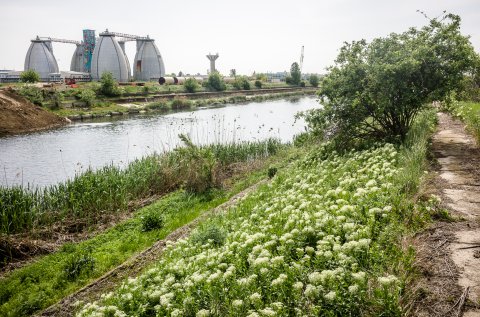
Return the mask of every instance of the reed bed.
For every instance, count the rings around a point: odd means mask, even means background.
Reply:
[[[209,165],[221,168],[228,164],[267,157],[276,153],[283,146],[277,139],[269,139],[264,141],[236,143],[223,145],[219,144],[197,147],[193,145],[162,154],[156,154],[133,161],[124,169],[114,165],[109,165],[97,170],[90,169],[62,183],[43,188],[37,187],[32,188],[28,186],[0,187],[0,234],[22,233],[54,224],[69,221],[83,227],[95,222],[101,216],[108,213],[116,213],[126,211],[130,202],[155,195],[167,193],[188,183],[193,175],[198,174],[196,169],[200,170],[206,167],[195,163],[206,161],[198,159],[198,155],[207,157],[214,161]],[[207,172],[217,174],[213,169]],[[198,188],[209,189],[207,185]],[[185,161],[197,159],[189,163]]]

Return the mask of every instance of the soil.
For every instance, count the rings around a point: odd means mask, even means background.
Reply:
[[[420,276],[412,287],[415,294],[415,300],[407,315],[412,316],[455,316],[476,317],[480,316],[480,158],[480,150],[471,136],[467,134],[463,123],[444,113],[438,113],[439,127],[433,138],[432,145],[433,155],[437,162],[431,168],[432,180],[427,184],[428,194],[437,194],[442,200],[441,207],[449,211],[452,219],[437,220],[428,228],[417,236],[414,242],[417,254],[416,267],[420,271]]]
[[[67,124],[68,120],[51,113],[40,107],[35,105],[21,96],[10,90],[0,90],[0,136],[30,132],[42,130],[61,126]]]
[[[83,302],[90,302],[98,300],[102,294],[112,291],[119,286],[119,284],[129,277],[135,277],[152,264],[161,256],[167,244],[174,243],[180,239],[186,238],[196,226],[210,216],[223,212],[228,212],[229,208],[237,204],[260,185],[267,181],[263,180],[232,197],[230,200],[210,210],[186,225],[179,228],[168,235],[165,239],[157,241],[154,245],[107,273],[93,282],[74,293],[64,298],[56,304],[51,306],[36,316],[57,316],[62,317],[73,316],[77,308],[77,304]]]

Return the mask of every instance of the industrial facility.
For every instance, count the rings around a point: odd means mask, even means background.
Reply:
[[[127,82],[131,80],[142,81],[158,80],[166,74],[163,59],[153,39],[148,36],[140,36],[107,31],[101,33],[96,38],[95,31],[86,29],[83,33],[82,41],[71,40],[37,36],[31,43],[25,58],[24,70],[34,70],[39,73],[41,80],[49,82],[56,81],[62,81],[66,79],[73,79],[80,81],[99,80],[104,72],[110,72],[118,82]],[[70,71],[60,71],[53,50],[52,43],[74,44],[76,46],[71,60]],[[136,42],[136,53],[132,71],[132,67],[125,52],[125,42]],[[13,82],[19,80],[19,72],[4,70],[0,80],[4,82]]]

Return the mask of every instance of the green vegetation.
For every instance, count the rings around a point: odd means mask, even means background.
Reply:
[[[293,85],[300,85],[301,79],[301,72],[298,63],[294,62],[291,66],[290,73],[290,83]]]
[[[233,84],[233,87],[238,90],[250,90],[251,88],[250,83],[247,77],[245,76],[237,76]]]
[[[330,73],[322,80],[319,93],[324,109],[310,111],[305,117],[312,131],[325,138],[334,139],[343,147],[347,147],[366,138],[376,140],[387,140],[391,142],[404,141],[417,115],[425,106],[427,102],[444,99],[453,91],[461,89],[464,73],[471,69],[478,58],[468,38],[460,33],[460,17],[449,14],[443,17],[431,20],[428,25],[420,29],[413,28],[406,32],[399,34],[393,33],[384,38],[378,38],[369,43],[363,40],[345,44],[338,55],[335,66],[330,69]]]
[[[262,88],[262,81],[258,80],[256,80],[255,83],[255,87],[259,89]]]
[[[105,96],[110,97],[117,96],[121,95],[121,91],[118,85],[118,84],[113,77],[112,73],[108,72],[104,72],[101,76],[100,82],[101,84],[100,88],[99,93]]]
[[[40,81],[40,78],[39,73],[34,70],[27,70],[23,72],[22,73],[20,76],[20,81],[24,83],[35,83]]]
[[[27,316],[50,305],[122,263],[136,253],[147,248],[157,241],[166,237],[169,233],[193,220],[204,212],[213,208],[226,201],[232,196],[263,178],[266,172],[262,166],[268,166],[267,161],[255,170],[235,175],[234,183],[226,189],[214,189],[201,194],[188,193],[184,190],[175,191],[154,203],[137,211],[132,219],[125,221],[86,241],[76,244],[66,243],[60,251],[46,256],[30,264],[7,275],[1,279],[0,298],[0,316]],[[280,150],[276,141],[271,140],[262,145],[261,143],[247,143],[243,146],[232,144],[225,148],[221,145],[215,145],[210,148],[219,166],[233,162],[248,161],[263,158],[265,154],[273,149]],[[200,237],[198,241],[213,239],[221,241],[223,231],[217,232],[214,228]],[[270,159],[277,160],[289,155],[283,149],[278,156]]]
[[[311,86],[316,87],[318,87],[319,83],[319,79],[318,75],[314,74],[312,74],[309,78],[309,82]]]
[[[27,99],[34,104],[39,106],[43,106],[44,101],[45,97],[45,91],[42,89],[37,87],[26,85],[22,85],[19,90],[18,93]]]
[[[409,142],[399,150],[392,145],[378,145],[362,151],[350,151],[342,155],[332,151],[329,143],[310,147],[306,156],[273,176],[273,182],[262,187],[227,213],[210,218],[188,238],[170,247],[156,265],[137,278],[128,280],[113,293],[105,294],[100,303],[86,304],[78,316],[90,316],[101,311],[114,315],[140,315],[144,312],[149,315],[194,316],[295,315],[314,316],[380,316],[401,316],[399,300],[407,279],[412,272],[413,252],[400,247],[401,236],[410,230],[408,221],[418,221],[412,202],[411,188],[417,187],[424,164],[426,144],[432,131],[434,112],[430,111],[419,117],[407,138]],[[416,176],[415,180],[403,177],[405,168]]]
[[[33,230],[39,227],[43,228],[52,224],[67,221],[72,221],[78,224],[78,230],[87,225],[94,224],[102,215],[110,213],[120,213],[127,209],[129,202],[142,198],[158,194],[163,194],[182,186],[193,192],[201,192],[211,188],[213,184],[219,184],[222,179],[202,178],[206,172],[210,173],[208,177],[216,176],[221,177],[221,171],[226,165],[237,162],[266,157],[275,153],[281,146],[278,141],[272,140],[226,145],[212,145],[198,148],[192,145],[188,139],[182,138],[188,146],[162,155],[155,155],[134,161],[125,170],[115,166],[107,166],[96,171],[88,170],[72,179],[62,183],[45,188],[26,189],[21,187],[0,187],[0,232],[8,234]],[[207,165],[201,164],[204,159],[208,162],[208,171],[204,170]],[[8,258],[8,250],[4,250],[1,255]],[[195,174],[199,176],[192,179]]]
[[[79,95],[79,99],[86,104],[87,107],[91,107],[93,104],[96,97],[95,91],[94,91],[91,89],[83,89]]]
[[[454,115],[461,118],[467,125],[467,127],[472,133],[475,137],[479,145],[480,143],[480,103],[476,102],[454,101],[449,104],[448,110]]]
[[[196,79],[193,78],[189,78],[185,80],[184,85],[185,91],[189,93],[193,93],[197,91],[199,88],[200,87]]]
[[[217,72],[212,72],[209,76],[207,82],[207,88],[208,88],[213,91],[222,91],[226,90],[226,85],[221,75]]]

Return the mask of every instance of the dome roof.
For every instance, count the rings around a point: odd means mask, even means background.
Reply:
[[[84,72],[84,46],[83,44],[75,46],[77,47],[72,57],[70,69],[71,71],[80,72]]]
[[[110,72],[117,81],[124,82],[128,82],[128,66],[126,62],[125,56],[121,48],[114,35],[106,32],[100,34],[98,41],[95,46],[92,57],[91,72],[92,79],[99,80],[104,72]]]
[[[37,39],[30,41],[32,42],[29,48],[25,59],[24,70],[34,70],[40,74],[40,78],[44,79],[48,78],[50,73],[58,73],[59,71],[58,65],[56,60],[53,54],[52,49],[51,42],[47,40],[40,40],[37,36]]]
[[[153,39],[137,39],[137,51],[135,57],[133,68],[134,68],[134,78],[137,80],[148,81],[152,79],[157,79],[165,75],[165,69],[163,60],[161,55]]]

